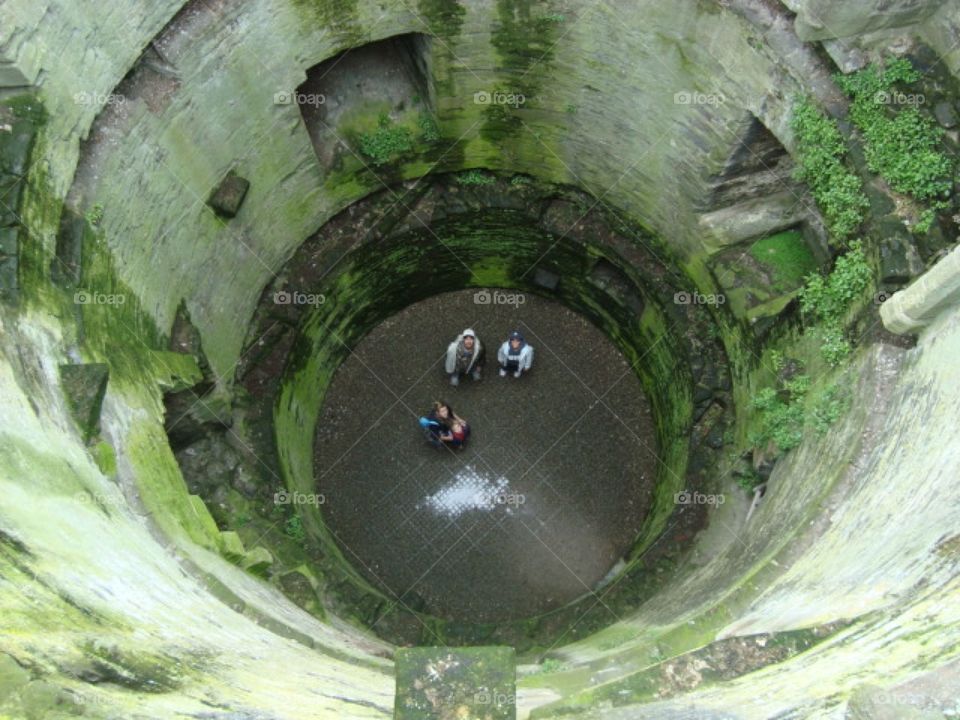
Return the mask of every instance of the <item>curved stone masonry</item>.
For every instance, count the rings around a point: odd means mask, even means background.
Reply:
[[[677,547],[669,541],[647,553],[668,522],[681,525],[675,534],[689,540],[703,517],[704,506],[677,507],[673,497],[684,490],[710,491],[706,468],[714,464],[732,408],[725,360],[709,307],[675,303],[680,279],[662,272],[657,240],[637,229],[615,229],[601,211],[589,209],[589,198],[574,190],[500,178],[479,186],[462,186],[454,176],[438,177],[409,188],[407,203],[398,204],[389,190],[355,205],[308,240],[262,297],[249,348],[238,375],[255,401],[246,417],[256,431],[258,456],[276,459],[284,474],[264,478],[304,494],[314,493],[313,433],[328,382],[359,338],[401,308],[438,292],[470,287],[506,287],[556,298],[597,325],[619,348],[642,383],[651,404],[658,442],[654,507],[627,558],[633,587],[650,583],[645,577],[656,559],[676,556]],[[350,593],[364,591],[380,600],[351,604],[373,609],[359,619],[387,637],[424,640],[425,626],[402,619],[406,606],[361,582],[348,567],[358,559],[344,556],[314,507],[303,507],[300,513],[304,527],[321,544],[324,571],[354,577]],[[442,637],[448,642],[475,641],[476,637],[503,637],[522,648],[566,630],[564,619],[582,615],[591,600],[588,595],[573,607],[537,620],[472,627],[460,620],[449,633],[433,618],[428,637]],[[321,304],[276,302],[298,294],[324,298]],[[701,379],[692,390],[686,362],[691,362]]]
[[[736,252],[758,249],[739,213],[824,263],[831,253],[810,196],[786,176],[796,148],[789,123],[794,98],[805,93],[842,119],[845,104],[829,78],[831,62],[844,72],[899,54],[923,69],[953,149],[960,6],[955,0],[617,3],[481,0],[467,2],[340,0],[110,2],[100,12],[62,1],[9,0],[0,11],[0,713],[15,717],[387,717],[429,712],[430,698],[469,703],[505,717],[809,717],[954,716],[958,712],[957,455],[950,429],[958,425],[956,357],[960,350],[952,255],[923,275],[957,240],[949,212],[927,238],[907,233],[898,199],[864,167],[854,132],[846,139],[872,205],[863,238],[884,294],[922,276],[882,311],[868,300],[850,321],[857,354],[829,379],[850,401],[823,436],[805,427],[802,443],[770,467],[764,492],[750,498],[734,487],[730,472],[744,464],[723,450],[687,455],[685,438],[696,415],[702,345],[726,350],[736,422],[729,437],[702,437],[701,448],[730,440],[741,448],[758,420],[751,399],[787,374],[771,372],[776,353],[809,357],[811,348],[785,284]],[[433,238],[409,212],[421,177],[463,171],[498,181],[451,217],[429,217],[429,225],[481,236],[474,266],[445,288],[523,286],[503,239],[531,252],[551,232],[574,292],[537,286],[594,320],[626,354],[652,349],[645,379],[668,466],[685,469],[731,500],[710,510],[706,527],[672,525],[673,500],[664,482],[631,566],[587,600],[518,628],[455,627],[408,612],[388,628],[399,642],[515,643],[522,655],[482,648],[404,650],[363,630],[392,605],[344,564],[313,513],[257,515],[254,506],[311,478],[309,445],[321,389],[342,353],[321,330],[325,321],[346,337],[377,322],[376,285],[339,274],[328,292],[350,304],[267,323],[265,292],[325,283],[302,258],[333,265],[358,240],[337,223],[386,187],[404,219],[350,259],[395,262],[412,276]],[[329,130],[338,145],[317,150],[312,118],[288,98],[346,51],[402,36],[401,64],[422,89],[400,92],[387,116],[418,138],[409,150],[397,139],[361,150],[384,108],[356,106]],[[577,238],[567,222],[544,227],[544,201],[582,202],[584,191],[616,236]],[[670,293],[737,293],[738,306],[675,305]],[[895,331],[918,331],[915,347],[877,331],[881,311]],[[637,287],[646,323],[637,324],[626,300]],[[493,93],[524,94],[523,107],[504,107]],[[721,415],[707,404],[692,439]],[[531,197],[509,185],[517,173],[531,178]],[[285,264],[311,273],[273,280]],[[386,283],[398,305],[416,298]],[[519,228],[494,221],[521,215]]]

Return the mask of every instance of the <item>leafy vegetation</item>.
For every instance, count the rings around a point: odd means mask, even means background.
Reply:
[[[952,162],[939,148],[944,131],[929,118],[920,113],[916,97],[895,90],[897,85],[909,85],[922,77],[905,58],[887,62],[883,69],[872,65],[850,75],[836,75],[836,82],[851,98],[850,118],[863,135],[868,168],[883,177],[894,190],[925,200],[944,195],[951,190]]]
[[[810,416],[810,423],[819,435],[825,435],[829,429],[842,415],[849,408],[850,402],[849,394],[838,385],[833,385],[825,391],[813,406]]]
[[[420,130],[420,139],[428,143],[433,143],[439,141],[441,136],[439,129],[433,117],[426,113],[421,113],[418,120],[418,126]]]
[[[456,179],[459,185],[488,185],[495,182],[495,178],[477,169],[472,169],[459,174]]]
[[[801,442],[805,427],[812,427],[818,434],[824,434],[849,407],[849,395],[839,384],[815,391],[812,387],[810,376],[802,373],[799,361],[787,359],[780,351],[770,350],[767,364],[779,377],[771,386],[763,387],[754,396],[751,404],[758,417],[749,438],[750,445],[757,448],[767,448],[772,442],[780,452],[789,451]],[[808,329],[818,341],[820,354],[826,363],[835,367],[841,365],[851,352],[851,346],[844,334],[844,326],[851,309],[872,284],[873,274],[859,240],[851,244],[851,250],[837,258],[833,271],[826,276],[810,273],[799,294],[801,312]],[[744,477],[737,481],[748,490],[752,478]],[[797,366],[788,371],[788,365]]]
[[[791,124],[796,136],[799,164],[796,178],[807,183],[824,216],[832,236],[838,243],[843,243],[855,233],[863,221],[865,210],[870,205],[863,192],[861,180],[845,165],[846,145],[835,121],[829,118],[820,111],[806,98],[796,104]]]
[[[89,224],[94,227],[98,227],[102,220],[104,211],[104,207],[102,203],[95,203],[92,207],[87,210],[84,217]]]
[[[405,127],[394,124],[385,112],[379,116],[377,129],[371,133],[361,133],[359,140],[359,147],[361,152],[371,160],[373,164],[378,166],[386,164],[403,154],[409,152],[413,149],[413,139],[411,131]]]
[[[799,295],[801,311],[805,319],[816,324],[821,337],[821,354],[830,365],[836,366],[849,355],[851,348],[843,333],[843,322],[851,305],[872,284],[873,274],[859,241],[852,244],[849,252],[839,257],[832,272],[827,277],[817,274],[810,274]]]
[[[296,541],[301,542],[305,540],[306,536],[301,519],[298,515],[293,515],[287,519],[284,525],[284,532],[287,536]]]
[[[759,391],[752,401],[753,409],[760,414],[760,428],[750,438],[751,444],[758,447],[766,445],[772,441],[780,450],[785,452],[799,445],[802,439],[805,422],[804,398],[810,386],[810,378],[805,375],[799,375],[781,383],[779,388],[767,387]]]

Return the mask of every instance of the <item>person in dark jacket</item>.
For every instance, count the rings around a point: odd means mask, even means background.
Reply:
[[[515,378],[520,378],[523,373],[531,368],[533,359],[533,347],[526,342],[523,336],[518,330],[511,332],[507,340],[500,347],[498,351],[498,361],[500,365],[499,375],[505,378],[509,371]]]
[[[442,446],[441,435],[449,434],[455,415],[451,407],[446,402],[435,401],[432,408],[426,415],[420,417],[418,421],[429,443],[435,447]]]

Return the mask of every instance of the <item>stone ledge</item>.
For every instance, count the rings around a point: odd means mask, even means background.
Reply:
[[[960,246],[952,251],[905,289],[896,293],[880,307],[880,313],[885,328],[891,332],[901,334],[915,332],[927,326],[944,312],[960,304]]]

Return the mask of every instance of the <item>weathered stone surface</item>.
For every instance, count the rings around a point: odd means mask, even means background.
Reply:
[[[769,493],[748,528],[728,527],[731,550],[602,635],[557,648],[573,672],[528,680],[537,704],[598,688],[626,691],[595,711],[600,717],[670,717],[695,705],[703,715],[827,713],[867,675],[909,675],[919,655],[928,665],[955,654],[957,631],[955,450],[943,428],[957,427],[955,291],[948,278],[934,277],[905,314],[907,324],[929,325],[889,406],[857,404],[857,416],[822,442],[810,442],[773,474]],[[108,95],[180,6],[179,2],[132,2],[113,13],[91,13],[81,4],[12,0],[0,6],[0,41],[5,58],[23,58],[23,47],[49,48],[42,91],[52,110],[32,191],[27,198],[30,253],[37,267],[49,267],[58,220],[57,204],[78,174],[77,192],[110,208],[103,231],[121,280],[132,288],[161,327],[169,327],[184,290],[218,375],[228,374],[240,352],[248,316],[265,281],[307,234],[369,188],[352,176],[330,183],[315,161],[296,108],[271,104],[274,92],[297,86],[307,68],[356,42],[425,28],[417,13],[373,2],[275,3],[192,5],[159,43],[184,78],[195,77],[161,103],[132,100],[114,125],[111,145],[81,144],[105,102],[79,102],[78,91]],[[52,669],[82,635],[125,640],[170,656],[191,673],[190,684],[217,697],[96,688],[104,717],[208,715],[213,701],[227,713],[308,717],[390,717],[394,682],[387,663],[372,657],[392,650],[340,625],[322,625],[292,607],[273,589],[197,545],[176,524],[217,532],[201,504],[188,500],[162,428],[154,377],[131,363],[143,376],[111,395],[103,423],[120,455],[118,473],[162,530],[153,535],[129,511],[105,513],[100,507],[124,501],[73,436],[57,430],[70,422],[52,385],[71,327],[46,306],[4,324],[0,339],[0,374],[5,460],[0,466],[5,532],[37,541],[34,559],[5,540],[0,569],[18,590],[4,595],[4,620],[16,625],[3,639],[11,651]],[[656,228],[682,256],[702,250],[691,208],[729,153],[730,131],[749,109],[789,145],[788,103],[811,82],[790,53],[769,50],[786,25],[754,25],[712,3],[594,5],[574,19],[575,2],[555,37],[559,43],[538,90],[544,104],[521,115],[527,129],[491,141],[470,128],[487,116],[471,99],[479,84],[511,86],[530,68],[504,69],[492,39],[498,5],[483,0],[464,4],[459,26],[442,39],[452,56],[436,58],[439,114],[444,133],[465,139],[447,168],[498,166],[595,188],[607,204]],[[855,631],[774,669],[645,709],[630,703],[635,670],[680,645],[712,639],[720,622],[729,634],[811,624],[819,617],[864,617]],[[197,202],[237,157],[269,141],[271,152],[254,154],[250,175],[269,190],[226,231]],[[825,8],[854,28],[924,17],[920,3],[894,2],[883,14],[876,3],[805,3],[795,0],[803,25]],[[930,36],[950,68],[958,69],[956,3],[947,3],[916,32]],[[277,627],[300,628],[290,643],[230,608],[214,592],[216,581],[243,607],[278,614]],[[724,93],[726,102],[715,107],[676,103],[675,96],[696,87]],[[838,468],[855,468],[857,482],[832,495],[830,480]],[[42,685],[29,693],[48,716],[50,693]],[[876,452],[849,456],[867,433]],[[793,546],[789,540],[798,527],[812,530]],[[411,178],[426,167],[415,163],[400,173]],[[198,578],[183,556],[210,573]],[[76,174],[81,145],[91,152]],[[884,395],[883,386],[866,385],[863,392]],[[156,361],[144,345],[143,368]],[[571,713],[592,713],[582,701]]]
[[[915,248],[912,237],[897,216],[888,216],[876,224],[876,235],[879,240],[880,268],[879,282],[888,285],[902,285],[924,272],[925,267]]]
[[[951,103],[943,101],[937,103],[934,107],[934,114],[937,121],[943,128],[951,129],[957,126],[958,122],[958,116],[956,110]]]
[[[899,693],[893,690],[887,690],[874,686],[862,686],[854,692],[848,703],[845,715],[845,720],[942,720],[945,716],[938,711],[924,710],[902,701],[913,696],[909,693]]]
[[[797,33],[802,39],[809,41],[847,37],[879,29],[903,27],[922,23],[943,5],[943,0],[861,0],[857,2],[837,3],[830,0],[785,0],[784,4],[797,13]]]
[[[30,681],[30,674],[16,662],[14,658],[4,653],[0,653],[0,708],[4,705],[11,696]]]
[[[99,433],[101,408],[106,390],[109,374],[109,367],[104,363],[87,364],[60,365],[61,382],[64,394],[85,440],[91,439]]]

